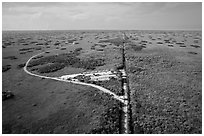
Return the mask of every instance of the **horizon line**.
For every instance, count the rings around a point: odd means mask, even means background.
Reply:
[[[20,30],[21,29],[17,30],[14,30],[16,29],[12,30],[8,29],[9,30],[2,30],[2,32],[5,31],[202,31],[202,29],[63,29],[65,30],[61,29],[39,29],[33,30],[35,29]]]

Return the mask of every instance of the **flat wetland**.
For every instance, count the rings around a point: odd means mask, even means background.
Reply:
[[[121,48],[123,43],[116,38],[122,39],[122,34],[118,31],[3,31],[2,38],[2,91],[11,91],[15,96],[2,102],[2,132],[5,134],[15,134],[30,133],[34,134],[51,133],[75,134],[88,133],[120,133],[120,103],[108,95],[97,89],[87,86],[41,78],[32,76],[26,73],[23,68],[28,59],[37,54],[46,52],[31,60],[28,70],[34,73],[51,77],[59,77],[63,75],[75,74],[84,72],[106,70],[117,70],[122,64],[122,55]],[[169,134],[202,133],[202,31],[136,31],[122,31],[129,38],[124,47],[126,63],[125,65],[129,82],[132,113],[132,133],[156,134],[161,133]],[[121,91],[120,85],[119,81],[109,82],[105,82],[103,86],[117,91]],[[104,41],[115,37],[117,41]]]

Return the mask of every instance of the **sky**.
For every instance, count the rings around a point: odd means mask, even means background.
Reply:
[[[95,2],[75,2],[54,3],[48,2],[30,2],[26,3],[18,2],[2,2],[2,29],[5,30],[88,30],[98,30],[102,29],[109,30],[172,30],[202,30],[202,2],[196,2],[195,3],[189,2],[183,2],[179,3],[171,2],[167,3],[157,2],[126,2],[128,3],[122,2],[117,3],[115,2],[109,2],[105,3],[99,2],[93,3]]]

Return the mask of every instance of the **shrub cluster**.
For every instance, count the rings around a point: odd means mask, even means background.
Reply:
[[[59,63],[52,63],[54,64],[50,64],[45,66],[41,68],[38,68],[38,72],[41,73],[48,73],[57,71],[64,68],[65,66],[63,64]]]
[[[2,66],[2,72],[5,72],[9,70],[10,68],[11,70],[11,65],[6,65]]]
[[[114,38],[116,39],[112,39],[100,40],[99,43],[104,42],[108,42],[113,44],[117,46],[123,45],[123,44],[127,42],[127,41],[120,38]]]
[[[122,83],[120,79],[110,78],[110,80],[104,81],[91,81],[95,84],[103,87],[107,89],[108,89],[118,95],[122,95],[123,93],[122,87]]]
[[[47,73],[56,71],[62,69],[67,66],[70,66],[78,68],[83,68],[89,70],[94,70],[96,67],[104,65],[104,61],[105,60],[101,59],[90,58],[86,60],[79,60],[81,59],[77,57],[82,49],[83,48],[78,48],[73,51],[75,52],[66,53],[58,55],[48,56],[42,58],[36,59],[37,57],[32,61],[29,63],[28,67],[30,67],[47,64],[47,63],[51,63],[51,65],[47,65],[42,67],[38,69],[38,72],[43,73]]]
[[[21,63],[23,64],[19,64],[17,67],[18,69],[19,67],[19,69],[24,67],[25,65],[25,63]]]
[[[113,106],[108,108],[101,116],[100,120],[100,124],[99,128],[96,128],[91,131],[92,134],[119,134],[120,132],[121,123],[120,125],[121,114],[123,112],[120,104],[121,103],[114,103],[114,105]]]
[[[14,56],[13,56],[6,56],[8,57],[3,57],[3,59],[7,59],[14,60],[18,58]]]

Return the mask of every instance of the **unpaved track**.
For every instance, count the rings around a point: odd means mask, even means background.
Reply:
[[[122,47],[123,51],[122,49],[123,66],[124,66],[122,72],[122,78],[124,79],[123,83],[124,95],[126,98],[124,102],[125,103],[123,107],[124,115],[124,126],[125,130],[124,133],[127,134],[131,134],[132,132],[131,127],[132,129],[131,120],[132,117],[131,112],[132,114],[131,110],[130,97],[130,93],[128,79],[126,69],[126,64],[125,49],[125,44],[126,46],[125,42]],[[123,36],[123,40],[126,40],[127,38],[126,34],[124,32]]]
[[[97,85],[88,83],[81,82],[77,81],[73,81],[62,79],[58,77],[50,77],[39,75],[32,73],[31,72],[27,70],[27,67],[29,63],[33,58],[45,53],[46,52],[42,52],[42,53],[37,54],[28,59],[28,60],[25,65],[24,67],[24,71],[28,74],[36,77],[42,78],[55,80],[60,81],[72,83],[77,84],[89,86],[96,88],[104,92],[105,93],[107,93],[111,95],[114,99],[118,100],[123,103],[124,103],[124,101],[121,96],[119,96],[107,89]],[[54,49],[52,50],[48,50],[51,51],[56,50],[58,49]]]

